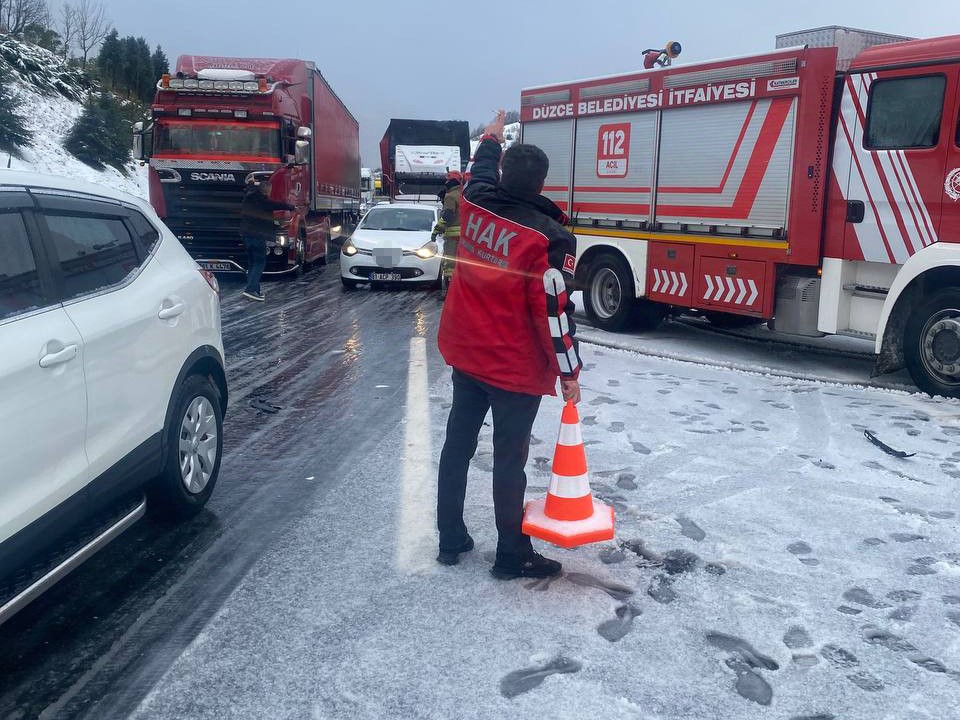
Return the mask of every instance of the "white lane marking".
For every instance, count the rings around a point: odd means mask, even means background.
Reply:
[[[437,542],[435,529],[436,477],[432,461],[432,452],[427,365],[426,338],[414,337],[410,342],[404,445],[404,453],[396,562],[401,571],[414,573],[433,569]]]

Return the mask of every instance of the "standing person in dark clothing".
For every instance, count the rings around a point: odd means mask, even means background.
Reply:
[[[574,338],[573,305],[569,298],[576,253],[576,238],[562,227],[566,216],[541,194],[549,164],[545,153],[534,145],[513,145],[503,156],[501,180],[499,172],[503,118],[502,110],[487,131],[477,150],[470,183],[464,188],[460,208],[459,260],[440,321],[439,344],[442,355],[453,368],[453,400],[440,462],[438,488],[439,563],[452,565],[475,545],[462,519],[468,468],[478,443],[478,435],[488,410],[492,408],[494,457],[493,490],[498,541],[496,560],[492,572],[496,578],[543,577],[560,573],[561,564],[535,553],[530,538],[522,533],[523,502],[526,485],[525,471],[532,427],[543,395],[554,393],[559,376],[564,399],[580,402],[578,375],[582,364]]]
[[[248,280],[243,296],[251,300],[263,302],[265,298],[261,291],[260,284],[261,277],[266,265],[267,242],[275,237],[276,225],[273,215],[274,210],[293,210],[294,206],[270,200],[271,184],[269,180],[258,183],[251,177],[247,183],[241,207],[242,222],[242,233],[248,256]]]
[[[443,207],[441,215],[432,232],[432,237],[443,236],[443,254],[441,268],[441,299],[445,298],[454,272],[457,253],[457,245],[460,235],[459,211],[461,198],[462,174],[458,171],[449,171],[441,200]]]

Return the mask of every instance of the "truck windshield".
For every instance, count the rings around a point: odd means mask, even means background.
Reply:
[[[422,208],[399,208],[386,206],[382,208],[375,208],[370,211],[363,220],[360,227],[367,230],[398,231],[418,231],[431,230],[435,219],[433,210]]]
[[[226,122],[202,120],[159,120],[156,125],[153,156],[160,158],[209,158],[254,161],[277,161],[280,157],[280,139],[279,124],[270,122]]]

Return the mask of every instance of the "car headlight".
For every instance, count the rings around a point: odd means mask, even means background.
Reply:
[[[357,248],[356,248],[349,239],[342,245],[342,250],[343,254],[351,257],[357,254],[358,252]]]
[[[438,245],[434,241],[430,241],[416,251],[416,255],[422,259],[428,259],[434,257],[439,251]]]

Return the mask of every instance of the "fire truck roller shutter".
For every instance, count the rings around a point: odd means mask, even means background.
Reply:
[[[573,211],[579,219],[618,219],[643,222],[650,220],[650,210],[653,164],[656,136],[656,112],[648,112],[583,118],[577,120],[576,139]]]
[[[523,143],[537,146],[544,151],[549,160],[549,169],[544,188],[543,194],[558,205],[565,212],[569,212],[569,188],[571,176],[571,164],[570,149],[572,145],[573,119],[524,123],[523,132]]]
[[[663,111],[656,221],[664,224],[679,223],[736,228],[753,228],[760,234],[786,227],[794,136],[795,102],[794,98],[773,98]]]

